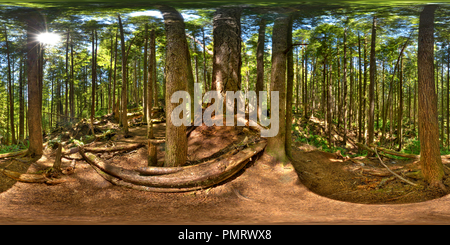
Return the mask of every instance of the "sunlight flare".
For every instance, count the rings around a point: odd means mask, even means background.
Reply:
[[[55,45],[60,42],[61,38],[60,35],[59,35],[55,33],[51,33],[45,32],[46,33],[41,33],[37,36],[37,40],[41,43],[51,45]]]

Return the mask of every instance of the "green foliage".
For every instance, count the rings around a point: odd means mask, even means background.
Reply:
[[[14,152],[29,148],[28,147],[28,141],[26,144],[22,143],[20,143],[16,145],[0,145],[0,154],[8,153],[13,152]]]

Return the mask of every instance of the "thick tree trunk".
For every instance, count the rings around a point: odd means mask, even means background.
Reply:
[[[437,111],[437,96],[435,91],[434,72],[434,12],[437,7],[436,5],[426,5],[420,15],[418,45],[418,85],[419,101],[418,105],[419,131],[419,136],[421,151],[420,161],[422,166],[422,170],[426,181],[432,186],[439,186],[443,188],[442,179],[444,174],[442,162],[440,155],[439,138],[439,131]]]
[[[279,91],[279,111],[276,111],[271,108],[271,114],[275,113],[279,113],[279,130],[276,136],[268,138],[267,146],[266,150],[268,154],[273,156],[277,160],[283,162],[287,161],[285,140],[286,136],[286,121],[285,117],[286,113],[286,60],[287,58],[286,51],[288,47],[287,44],[290,17],[286,16],[280,16],[275,20],[272,41],[272,59],[271,82],[271,86],[270,91]],[[273,128],[275,125],[271,125]]]
[[[171,41],[167,43],[166,50],[166,99],[165,97],[166,105],[166,153],[164,166],[171,167],[176,167],[185,164],[187,157],[187,144],[186,129],[185,125],[175,126],[172,121],[171,115],[173,111],[180,103],[171,103],[171,98],[174,93],[178,91],[186,91],[186,82],[188,78],[188,73],[193,71],[188,71],[188,61],[190,58],[187,49],[187,43],[185,31],[185,26],[183,18],[174,8],[166,6],[161,6],[159,8],[164,18],[166,33],[166,38]]]
[[[28,114],[29,143],[30,143],[28,151],[29,155],[42,155],[43,153],[42,119],[42,109],[41,105],[42,97],[42,81],[40,78],[41,73],[39,69],[43,67],[40,64],[41,45],[36,42],[37,38],[37,34],[44,30],[43,25],[43,20],[40,14],[36,11],[31,11],[26,21],[27,23],[27,67],[28,89]]]
[[[214,14],[213,21],[214,50],[213,59],[213,75],[212,90],[216,90],[225,95],[225,91],[239,91],[241,87],[241,30],[240,22],[241,8],[218,8]]]
[[[376,70],[375,50],[376,40],[376,16],[373,17],[372,34],[371,41],[370,64],[370,69],[369,73],[370,78],[369,95],[369,101],[368,122],[368,144],[372,144],[374,140],[374,117],[375,97],[374,97]]]

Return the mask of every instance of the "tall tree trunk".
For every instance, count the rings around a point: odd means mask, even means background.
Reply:
[[[180,166],[186,163],[187,157],[187,145],[186,128],[184,125],[176,126],[172,123],[171,115],[173,111],[180,103],[171,103],[170,99],[175,92],[180,91],[186,91],[186,82],[189,73],[193,72],[188,70],[188,60],[190,60],[189,53],[186,52],[188,48],[185,31],[185,26],[183,18],[174,8],[166,6],[160,6],[159,8],[164,18],[166,34],[166,38],[171,41],[167,43],[166,50],[166,99],[166,145],[165,166]]]
[[[113,93],[112,98],[113,96],[113,112],[114,118],[118,120],[120,118],[119,113],[119,95],[118,98],[117,102],[116,100],[116,89],[117,71],[117,54],[118,40],[118,36],[116,32],[115,42],[114,55],[114,77],[112,93]]]
[[[450,46],[447,51],[447,93],[446,91],[447,97],[447,115],[446,113],[447,119],[447,141],[446,146],[447,144],[447,149],[450,149]]]
[[[206,41],[204,27],[201,28],[202,33],[203,51],[203,90],[205,93],[208,89],[207,88],[207,73],[206,62],[207,64],[206,55]]]
[[[153,82],[156,78],[155,79],[155,74],[153,74],[154,69],[153,67],[155,66],[153,57],[155,54],[156,49],[155,48],[155,30],[151,30],[150,34],[149,45],[150,45],[149,52],[148,72],[147,70],[148,77],[147,96],[147,135],[148,139],[150,139],[154,138],[152,125],[151,118],[151,114],[153,106],[153,85],[152,87]]]
[[[263,18],[261,18],[259,26],[258,35],[257,48],[256,53],[256,57],[257,75],[255,89],[256,95],[258,99],[257,101],[259,101],[259,92],[264,90],[264,54],[265,34],[266,20]],[[262,114],[261,109],[258,104],[258,115]]]
[[[363,100],[362,81],[362,69],[361,50],[361,41],[359,33],[358,34],[358,59],[359,71],[358,86],[359,104],[358,102],[359,107],[358,114],[358,142],[362,143],[362,129],[363,131],[362,122]]]
[[[399,148],[398,146],[398,151],[401,151],[402,147],[402,128],[403,108],[403,58],[402,56],[400,61],[399,78],[399,92],[398,90],[399,96],[399,106],[398,110],[397,129],[397,134],[398,142]]]
[[[148,31],[148,25],[146,22],[145,27],[145,33],[144,37],[145,41],[144,40],[143,69],[144,73],[143,80],[143,92],[144,90],[143,97],[143,109],[144,113],[143,120],[148,123],[147,119],[147,115],[148,111],[147,108],[148,104],[147,100],[148,96],[148,42],[149,38]]]
[[[426,5],[420,15],[418,45],[418,86],[419,100],[418,107],[419,129],[419,137],[421,150],[420,153],[420,162],[422,166],[422,172],[427,183],[431,186],[438,186],[445,189],[442,183],[442,179],[444,174],[442,162],[440,155],[439,140],[439,130],[437,108],[437,96],[435,91],[434,72],[433,66],[434,60],[434,13],[437,5]]]
[[[126,47],[124,38],[124,34],[122,22],[119,14],[118,16],[121,42],[122,62],[122,112],[121,116],[122,120],[124,135],[128,137],[129,131],[128,131],[127,110],[127,82],[128,84],[127,75],[128,77],[127,70],[127,60]]]
[[[275,19],[272,38],[272,58],[271,81],[271,86],[270,91],[279,91],[279,111],[276,111],[271,108],[271,114],[275,113],[279,113],[279,130],[276,136],[268,138],[266,152],[274,157],[277,161],[286,162],[287,159],[285,147],[286,129],[286,121],[285,117],[286,113],[286,60],[287,58],[286,51],[288,47],[288,37],[290,17],[286,16],[281,16]],[[273,128],[275,125],[271,125]]]
[[[23,142],[25,133],[24,130],[24,88],[25,84],[23,82],[23,74],[24,66],[23,55],[20,59],[19,81],[19,139],[18,137],[19,142]],[[53,92],[53,82],[52,84],[52,94]],[[52,99],[53,101],[53,97],[52,95]]]
[[[96,76],[97,78],[96,69],[96,50],[95,46],[96,40],[96,32],[94,29],[92,32],[92,57],[91,61],[92,77],[92,81],[91,100],[91,108],[90,121],[91,131],[92,135],[95,135],[94,130],[93,122],[94,122],[95,109],[96,91]]]
[[[240,22],[241,8],[229,8],[225,7],[217,9],[214,14],[213,21],[214,50],[213,59],[213,77],[212,90],[216,90],[225,95],[225,91],[237,91],[241,89],[241,26]],[[224,104],[226,100],[224,99]]]
[[[346,146],[347,142],[347,113],[348,115],[347,108],[347,42],[346,44],[347,38],[347,28],[344,29],[343,50],[344,54],[343,55],[343,77],[342,82],[343,80],[343,101],[342,99],[343,107],[343,124],[344,128],[343,135],[343,143],[344,147]]]
[[[286,131],[285,142],[286,154],[288,157],[292,157],[292,150],[291,146],[292,140],[292,136],[291,132],[293,115],[292,109],[293,91],[294,70],[293,67],[294,63],[293,62],[293,48],[290,48],[287,54],[287,79],[286,84],[287,82],[286,101]],[[289,18],[287,38],[287,47],[292,47],[292,33],[293,17]]]
[[[13,87],[11,75],[11,66],[10,53],[8,37],[6,26],[5,27],[5,41],[6,45],[7,61],[7,65],[8,73],[7,77],[8,81],[9,103],[9,112],[11,139],[11,144],[15,145],[17,143],[16,141],[14,123],[14,104],[13,91]]]
[[[74,79],[75,81],[74,72],[74,52],[73,45],[74,45],[73,41],[73,37],[71,35],[71,45],[70,43],[71,49],[71,66],[70,85],[70,92],[69,96],[70,104],[70,116],[71,116],[70,120],[73,121],[75,116],[75,96]]]
[[[43,155],[42,119],[42,110],[41,106],[42,94],[42,81],[40,78],[40,69],[42,66],[40,65],[41,45],[36,42],[38,33],[44,30],[43,25],[43,20],[39,12],[31,10],[26,20],[27,26],[27,45],[26,49],[27,57],[27,68],[28,90],[28,110],[27,117],[28,115],[29,145],[28,154],[32,156]]]
[[[65,64],[65,104],[64,121],[67,122],[68,120],[68,104],[69,106],[68,100],[69,82],[69,39],[70,37],[69,30],[67,30],[66,45]]]
[[[369,101],[368,124],[368,144],[372,144],[374,140],[374,115],[375,99],[374,94],[376,79],[376,60],[375,55],[376,37],[376,20],[377,20],[376,16],[373,17],[372,34],[371,40],[370,63],[370,69],[369,73],[370,77],[369,96]]]

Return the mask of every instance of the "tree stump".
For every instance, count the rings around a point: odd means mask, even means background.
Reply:
[[[151,142],[153,141],[149,140],[148,141],[148,166],[157,166],[157,145]]]

